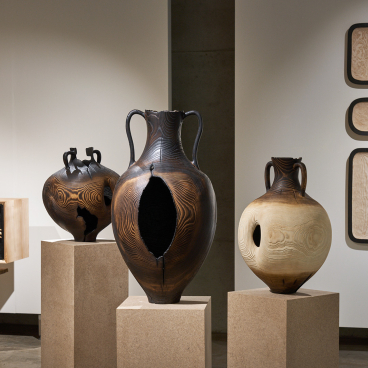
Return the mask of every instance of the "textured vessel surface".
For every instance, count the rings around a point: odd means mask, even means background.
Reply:
[[[266,166],[265,177],[267,193],[252,202],[244,211],[240,220],[238,232],[239,247],[244,260],[254,273],[269,286],[272,292],[279,293],[294,293],[317,272],[327,257],[331,245],[332,231],[329,217],[322,206],[305,192],[307,179],[305,166],[300,159],[286,158],[273,158]],[[271,165],[274,167],[275,177],[272,187],[270,187],[269,178]],[[299,167],[302,171],[302,184],[301,186],[298,177]]]
[[[76,156],[77,152],[75,148],[65,152],[63,156],[65,167],[49,177],[44,185],[42,195],[44,204],[47,211],[53,220],[64,229],[72,234],[76,241],[82,241],[91,242],[95,241],[97,236],[100,231],[110,224],[111,220],[111,205],[112,197],[116,183],[119,177],[117,173],[107,168],[100,164],[101,159],[101,155],[99,151],[92,148],[87,148],[87,153],[92,159],[79,161]],[[93,154],[97,154],[98,159],[95,161]],[[70,155],[70,162],[66,161]]]
[[[179,302],[182,292],[200,268],[210,250],[216,227],[216,202],[214,190],[208,177],[199,170],[196,154],[202,129],[201,116],[196,112],[164,111],[158,112],[133,110],[127,117],[127,133],[131,148],[131,159],[129,168],[120,178],[116,186],[112,206],[112,223],[116,241],[127,265],[146,293],[150,302],[163,304]],[[193,152],[193,162],[189,161],[182,148],[180,135],[183,119],[189,115],[196,115],[199,119],[200,124]],[[138,160],[134,162],[134,149],[130,133],[130,119],[135,113],[145,117],[147,128],[147,139],[144,151]]]

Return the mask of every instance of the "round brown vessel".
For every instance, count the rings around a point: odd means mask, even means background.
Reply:
[[[77,150],[73,148],[63,154],[63,159],[65,167],[49,177],[44,185],[42,195],[44,204],[47,211],[53,220],[60,226],[67,231],[71,233],[76,241],[84,242],[91,242],[95,241],[97,236],[100,231],[110,224],[111,220],[111,203],[115,185],[119,177],[117,173],[101,165],[101,154],[99,150],[95,150],[91,147],[85,150],[90,159],[81,161],[76,158]],[[95,153],[97,156],[97,162],[94,157]],[[70,162],[67,161],[70,155]]]
[[[306,193],[307,175],[306,168],[301,159],[285,158],[272,158],[272,161],[268,162],[265,170],[266,194],[252,202],[244,211],[240,220],[238,234],[239,247],[244,260],[254,273],[269,286],[272,292],[279,293],[294,293],[317,272],[327,257],[331,245],[332,233],[329,217],[323,207]],[[273,165],[275,176],[274,183],[270,187],[270,169]],[[302,182],[301,186],[298,178],[299,168],[302,173]]]
[[[131,149],[131,158],[129,168],[120,178],[116,186],[112,206],[112,223],[116,241],[127,265],[146,293],[150,302],[165,304],[179,302],[182,292],[200,268],[210,250],[216,227],[216,202],[214,190],[209,179],[199,168],[197,160],[197,151],[202,129],[202,119],[198,112],[164,111],[159,112],[147,110],[144,113],[138,110],[132,110],[127,117],[127,133]],[[199,128],[193,151],[193,162],[188,161],[182,148],[180,135],[183,119],[190,115],[196,115],[199,120]],[[135,162],[133,144],[130,131],[130,119],[136,113],[145,118],[147,126],[147,141],[141,157]]]

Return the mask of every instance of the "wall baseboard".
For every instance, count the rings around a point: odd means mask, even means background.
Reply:
[[[9,313],[0,313],[0,324],[5,324],[26,325],[37,325],[38,327],[38,314],[21,314],[15,313],[17,314]]]

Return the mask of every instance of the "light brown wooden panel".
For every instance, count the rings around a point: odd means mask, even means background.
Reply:
[[[368,101],[366,102],[359,102],[354,106],[352,116],[352,121],[355,128],[361,131],[367,131],[368,133]]]
[[[354,155],[353,161],[352,194],[352,234],[357,239],[368,239],[368,152],[359,152]]]
[[[353,78],[359,81],[368,81],[368,27],[360,27],[354,29],[352,33],[351,50],[351,73]]]
[[[4,260],[0,262],[1,263],[10,263],[25,258],[29,257],[29,206],[27,198],[0,198],[0,203],[4,204],[4,227],[3,231],[5,254]]]

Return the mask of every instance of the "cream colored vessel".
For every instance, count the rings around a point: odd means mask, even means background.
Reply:
[[[254,273],[269,286],[272,292],[279,293],[294,293],[317,272],[326,259],[330,249],[332,237],[332,231],[329,217],[323,207],[305,193],[307,179],[305,166],[300,159],[286,158],[273,158],[266,166],[265,178],[267,193],[254,201],[244,210],[239,223],[238,237],[239,247],[244,260]],[[270,187],[269,176],[271,165],[275,171],[275,177],[272,187]],[[299,167],[302,171],[302,184],[301,186],[298,177]]]

